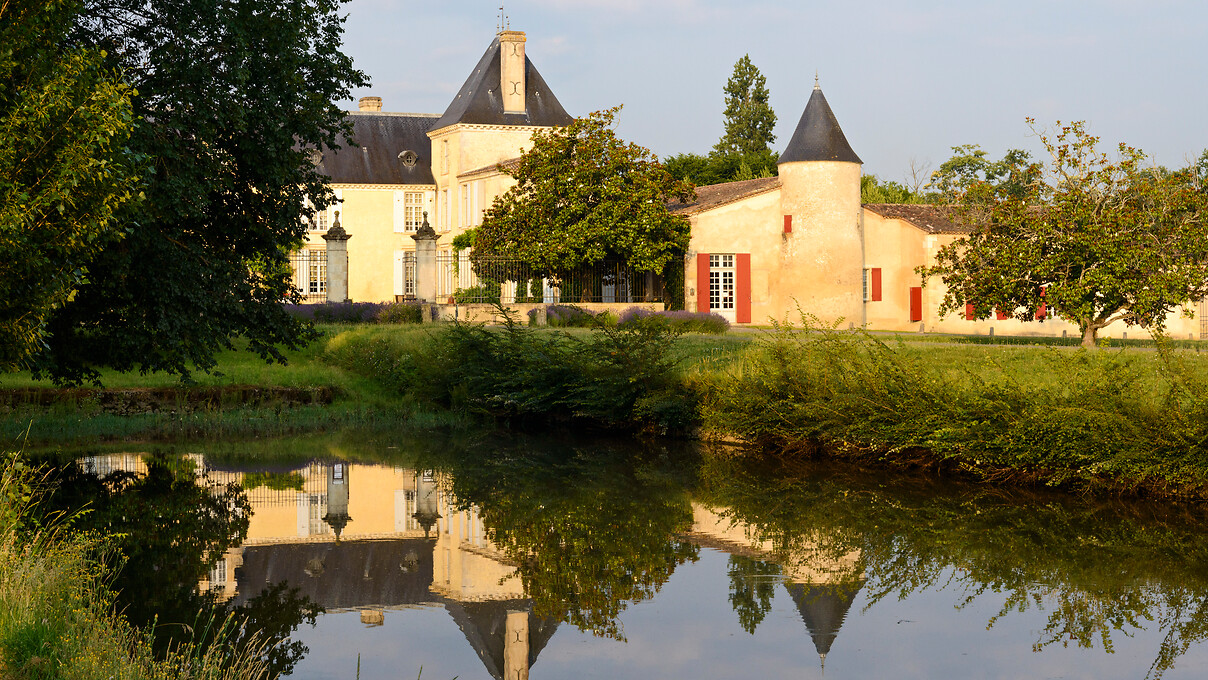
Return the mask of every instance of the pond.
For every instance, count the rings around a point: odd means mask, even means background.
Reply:
[[[161,641],[204,638],[231,612],[264,639],[275,641],[274,668],[298,678],[509,678],[870,678],[1147,678],[1204,677],[1208,666],[1208,544],[1199,512],[1174,506],[1086,500],[1033,492],[1008,492],[927,477],[888,475],[833,464],[747,460],[703,446],[524,437],[396,438],[381,436],[354,441],[303,440],[267,455],[178,445],[169,451],[96,454],[61,464],[57,508],[90,507],[77,524],[123,533],[120,605],[135,623],[155,626]]]

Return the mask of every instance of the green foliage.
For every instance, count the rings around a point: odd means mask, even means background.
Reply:
[[[714,148],[714,153],[723,156],[757,156],[768,152],[775,137],[773,131],[777,119],[770,105],[766,79],[752,63],[748,55],[744,55],[734,66],[734,70],[724,89],[725,95],[725,132]]]
[[[974,143],[952,147],[953,156],[932,173],[927,196],[930,202],[946,204],[957,203],[971,199],[970,190],[977,186],[993,187],[1002,194],[1019,198],[1027,196],[1032,186],[1041,179],[1042,170],[1039,165],[1032,163],[1030,152],[1010,148],[999,162],[990,161],[985,151]]]
[[[895,181],[882,181],[875,175],[862,175],[861,180],[861,203],[868,204],[920,204],[928,202],[924,196]]]
[[[422,310],[420,304],[404,302],[397,302],[384,304],[376,317],[376,322],[389,324],[422,323]]]
[[[1037,178],[1025,185],[974,183],[963,192],[963,219],[975,227],[969,235],[942,247],[933,266],[917,268],[924,279],[940,276],[947,288],[940,309],[941,315],[964,310],[972,302],[977,318],[987,318],[996,310],[1008,310],[1016,319],[1033,320],[1041,309],[1080,326],[1085,346],[1093,346],[1098,330],[1118,320],[1162,332],[1168,312],[1208,293],[1208,193],[1194,167],[1172,172],[1144,168],[1144,153],[1120,144],[1117,160],[1098,150],[1098,138],[1089,135],[1081,122],[1060,127],[1055,137],[1037,133],[1053,159],[1046,173],[1030,170]]]
[[[193,369],[212,369],[216,352],[233,346],[233,338],[264,360],[282,361],[282,348],[294,348],[310,337],[308,325],[286,314],[280,303],[297,295],[282,264],[288,251],[304,234],[305,198],[322,210],[334,197],[307,153],[318,146],[336,148],[338,135],[349,130],[345,116],[335,104],[368,80],[340,50],[344,23],[339,0],[251,0],[232,3],[192,0],[147,3],[140,0],[99,0],[89,3],[72,28],[73,43],[106,50],[106,63],[124,74],[138,92],[130,97],[136,122],[127,145],[148,160],[144,202],[127,206],[114,220],[127,233],[120,247],[94,249],[87,261],[88,279],[50,318],[48,348],[35,363],[39,374],[68,384],[96,378],[102,365],[124,371],[165,371],[187,379]]]
[[[687,201],[694,195],[691,186],[672,177],[646,148],[619,140],[612,128],[619,107],[581,117],[562,129],[534,132],[532,149],[522,154],[518,168],[511,172],[517,183],[488,209],[477,231],[471,257],[477,271],[489,265],[493,257],[517,258],[532,268],[533,278],[566,271],[616,258],[639,270],[662,271],[669,263],[682,257],[688,245],[689,229],[687,219],[669,214],[666,204],[673,200]]]
[[[867,335],[807,326],[803,329],[781,328],[758,345],[741,363],[704,384],[703,416],[707,429],[781,451],[838,456],[901,465],[924,464],[992,480],[1144,493],[1201,496],[1208,487],[1208,469],[1201,464],[1208,451],[1208,385],[1201,372],[1160,348],[1158,375],[1148,374],[1140,364],[1119,356],[1057,350],[1033,353],[1030,371],[1047,378],[1041,382],[1024,382],[1002,368],[935,364],[925,349],[893,348]]]
[[[771,150],[765,149],[747,154],[731,153],[725,154],[714,152],[706,156],[690,153],[674,155],[665,159],[664,166],[670,175],[698,186],[702,186],[763,177],[772,177],[778,175],[778,155]]]
[[[502,283],[488,278],[480,278],[480,284],[466,288],[459,288],[454,291],[453,297],[456,304],[484,303],[500,303],[502,295]]]
[[[245,475],[241,486],[247,490],[263,487],[273,490],[303,490],[304,478],[298,473],[293,471],[285,473],[263,472],[250,472]]]
[[[135,120],[130,101],[135,92],[105,62],[106,54],[99,48],[70,46],[66,38],[80,4],[71,0],[0,4],[0,372],[22,368],[45,346],[47,317],[72,299],[78,288],[97,275],[88,266],[95,252],[118,241],[128,230],[114,216],[137,204],[139,156],[127,146]]]

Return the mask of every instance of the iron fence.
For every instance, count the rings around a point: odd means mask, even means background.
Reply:
[[[512,258],[479,258],[473,263],[467,254],[440,253],[437,258],[437,298],[443,301],[448,299],[458,303],[542,303],[546,304],[663,302],[664,290],[662,278],[653,272],[637,270],[622,262],[606,261],[565,271],[539,273],[526,263]]]
[[[301,292],[301,300],[306,303],[325,302],[327,298],[327,254],[325,249],[308,249],[293,251],[289,257],[290,266],[293,273],[293,284]]]

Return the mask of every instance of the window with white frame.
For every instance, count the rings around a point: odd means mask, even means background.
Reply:
[[[403,226],[405,232],[415,232],[422,224],[423,202],[423,192],[418,192],[404,191],[402,196]]]
[[[709,301],[711,310],[735,310],[735,267],[733,254],[710,254],[709,285]]]
[[[326,258],[321,256],[319,251],[308,250],[303,252],[307,255],[305,262],[307,269],[307,285],[306,292],[309,294],[322,294],[326,293],[327,276],[326,265]]]

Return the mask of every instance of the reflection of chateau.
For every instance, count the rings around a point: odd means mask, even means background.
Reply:
[[[864,583],[864,577],[858,566],[859,553],[854,551],[836,557],[814,546],[805,546],[788,555],[779,553],[769,541],[757,539],[754,527],[724,518],[705,506],[693,504],[694,523],[691,538],[700,545],[743,556],[779,564],[786,588],[803,620],[823,665],[854,598]]]

